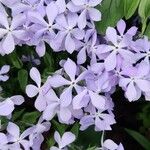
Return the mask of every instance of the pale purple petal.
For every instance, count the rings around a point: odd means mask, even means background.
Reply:
[[[117,33],[115,29],[111,27],[108,27],[106,31],[106,36],[109,41],[110,41],[115,45],[117,45]]]
[[[3,42],[2,45],[2,47],[6,54],[8,54],[12,52],[15,48],[15,44],[14,39],[11,33],[8,33],[6,36],[6,37]]]
[[[33,67],[30,71],[30,76],[33,81],[35,81],[35,82],[39,88],[41,85],[41,77],[40,72],[36,69],[38,68]]]
[[[101,109],[105,109],[105,101],[106,101],[104,97],[100,95],[97,95],[99,94],[92,92],[94,91],[89,91],[90,99],[91,97],[91,102],[96,108]]]
[[[66,85],[70,85],[71,84],[70,81],[67,80],[60,75],[57,75],[57,74],[53,76],[48,79],[51,86],[55,88]]]
[[[135,100],[137,96],[137,92],[135,88],[135,86],[133,82],[132,82],[128,85],[127,89],[126,93],[125,93],[127,98],[128,98],[129,101],[131,101]]]
[[[29,84],[31,85],[27,85],[26,90],[26,94],[29,96],[27,97],[31,97],[31,98],[37,95],[39,91],[37,87],[33,85]]]
[[[100,21],[101,19],[101,15],[100,11],[94,8],[90,8],[88,11],[89,15],[91,19],[91,20],[96,21]]]
[[[117,60],[116,56],[117,58],[116,53],[114,50],[113,53],[112,51],[110,55],[109,53],[109,55],[105,60],[104,64],[107,71],[109,71],[113,70],[116,66],[117,62]]]
[[[85,28],[85,27],[87,23],[86,19],[87,11],[85,9],[80,15],[78,19],[78,27],[81,29]]]
[[[46,12],[48,19],[50,25],[52,25],[55,19],[58,14],[58,10],[57,5],[53,2],[51,2],[46,8]]]
[[[122,37],[124,33],[126,28],[126,24],[124,20],[121,19],[117,24],[117,29],[119,32]]]
[[[59,148],[63,148],[75,141],[76,138],[74,134],[70,132],[65,132],[62,137],[62,140]]]
[[[75,81],[75,77],[77,70],[77,66],[76,65],[72,60],[68,58],[64,65],[64,69],[67,74],[70,78],[73,83]]]

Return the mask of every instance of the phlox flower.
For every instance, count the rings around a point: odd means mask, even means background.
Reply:
[[[123,58],[125,62],[126,61],[131,64],[135,63],[134,57],[134,53],[130,50],[129,46],[130,44],[130,40],[131,40],[128,35],[124,36],[120,40],[120,38],[117,34],[117,33],[116,29],[112,28],[113,27],[108,27],[106,31],[106,37],[108,41],[109,44],[102,44],[98,46],[97,55],[105,54],[107,55],[105,60],[104,61],[105,67],[107,71],[110,71],[116,68],[118,61],[119,57]]]
[[[150,91],[150,82],[147,78],[147,76],[149,72],[149,65],[143,61],[144,62],[142,62],[137,66],[139,67],[129,67],[124,69],[122,73],[123,73],[121,78],[120,76],[119,84],[125,91],[125,95],[129,101],[133,101],[138,100],[141,96],[142,91],[144,93],[149,93]]]
[[[25,32],[24,30],[19,28],[21,26],[22,26],[26,18],[24,15],[19,15],[12,18],[11,24],[10,24],[6,15],[2,13],[0,13],[0,39],[2,39],[2,44],[1,49],[2,47],[2,52],[0,53],[4,54],[8,54],[12,52],[15,48],[16,42],[15,44],[15,39],[22,40],[25,36]]]
[[[37,39],[37,42],[35,43],[36,47],[36,51],[41,58],[43,55],[44,57],[46,48],[44,42],[42,42],[42,39],[43,35],[48,35],[50,40],[54,38],[55,37],[55,33],[54,30],[60,27],[54,22],[56,17],[57,17],[58,13],[57,5],[53,2],[51,2],[46,8],[46,14],[48,21],[48,22],[44,20],[44,19],[41,15],[40,13],[36,12],[29,12],[28,14],[29,18],[31,21],[32,22],[38,25],[39,25],[39,30],[37,31],[36,32],[34,36],[35,40]]]
[[[95,125],[95,130],[97,131],[110,130],[112,129],[111,126],[112,125],[116,123],[116,121],[115,121],[113,113],[110,112],[112,111],[106,112],[106,109],[102,110],[94,108],[92,105],[90,105],[84,110],[88,110],[89,114],[86,115],[82,117],[80,121],[80,126],[81,124],[80,130],[86,130],[89,126],[94,125]]]
[[[70,109],[66,107],[62,107],[61,104],[61,96],[60,94],[60,98],[58,98],[55,92],[53,91],[55,90],[50,89],[52,90],[49,90],[47,94],[45,96],[47,100],[47,104],[48,104],[46,108],[43,113],[43,118],[47,120],[51,120],[55,115],[56,114],[57,114],[60,121],[61,122],[63,122],[68,123],[71,118],[72,115],[70,110],[68,110]]]
[[[91,0],[72,0],[68,5],[68,9],[72,12],[77,12],[81,11],[81,12],[78,19],[78,25],[80,29],[81,29],[85,28],[87,24],[87,20],[96,21],[100,21],[101,19],[101,15],[100,11],[94,8],[96,6],[100,4],[102,0],[93,0],[95,1]]]
[[[70,54],[74,52],[72,51],[75,51],[76,47],[76,45],[75,41],[78,40],[82,40],[84,37],[84,30],[80,30],[77,26],[78,15],[75,13],[68,12],[66,16],[64,14],[60,14],[56,19],[57,24],[61,27],[56,36],[51,42],[51,46],[54,50],[55,51],[59,51],[63,49],[63,50],[66,49]]]
[[[53,88],[57,88],[60,87],[65,86],[65,88],[62,93],[61,96],[61,102],[62,100],[61,105],[64,107],[66,107],[70,105],[72,101],[73,94],[72,93],[72,92],[74,88],[77,93],[78,93],[82,91],[83,87],[81,86],[80,86],[79,82],[84,81],[84,78],[87,73],[87,71],[83,71],[81,74],[80,73],[76,79],[77,71],[78,67],[76,65],[72,60],[68,58],[66,62],[64,64],[63,68],[67,76],[68,77],[69,77],[69,81],[68,78],[62,76],[63,75],[57,74],[56,74],[48,79],[48,80],[50,84]]]
[[[45,101],[44,96],[47,91],[47,89],[48,91],[50,87],[49,87],[46,82],[42,87],[41,84],[41,76],[38,70],[34,67],[30,70],[30,75],[31,79],[35,82],[37,86],[36,86],[32,84],[27,85],[26,90],[26,95],[27,93],[28,97],[32,97],[31,98],[36,96],[37,95],[38,95],[35,102],[35,106],[39,111],[43,111],[46,107],[46,99]]]

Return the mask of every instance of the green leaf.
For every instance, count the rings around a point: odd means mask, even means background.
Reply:
[[[47,147],[49,147],[49,148],[53,146],[54,146],[55,142],[54,137],[49,138],[51,139],[47,139],[46,144],[47,142]]]
[[[16,68],[21,69],[23,65],[22,61],[20,59],[14,51],[13,53],[9,55],[9,57],[11,61],[11,62],[14,66]]]
[[[21,89],[24,91],[26,87],[28,80],[28,72],[25,70],[23,69],[19,71],[18,74],[18,79]]]
[[[15,121],[21,117],[25,111],[25,109],[22,109],[22,110],[14,112],[12,118],[13,121]]]
[[[73,126],[71,130],[71,132],[76,136],[76,140],[77,139],[79,132],[79,128],[80,126],[78,122],[76,122]]]
[[[55,69],[53,68],[55,68],[54,63],[55,62],[53,57],[52,53],[48,54],[50,53],[46,52],[43,58],[44,58],[44,62],[51,72],[54,72]]]
[[[141,0],[139,7],[138,12],[141,18],[142,22],[142,32],[143,34],[146,28],[147,20],[150,16],[150,0]]]
[[[105,32],[108,26],[112,26],[112,27],[116,26],[116,24],[122,17],[123,19],[124,13],[124,6],[122,0],[103,0],[101,5],[99,6],[98,7],[98,8],[102,14],[102,20],[98,22],[96,22],[96,26],[99,33],[104,34],[105,34]]]
[[[129,129],[125,129],[127,133],[133,137],[145,150],[150,150],[150,141],[147,140],[144,136],[137,132]]]
[[[150,40],[150,23],[149,23],[146,29],[144,34],[149,37]]]
[[[26,125],[30,125],[35,124],[40,115],[40,113],[36,111],[35,112],[31,112],[25,113],[21,121],[22,122],[26,124]]]
[[[51,122],[55,130],[56,130],[61,134],[59,135],[63,135],[63,134],[66,130],[68,127],[68,126],[63,124],[59,124],[58,122],[53,119]]]
[[[135,12],[137,9],[139,5],[140,0],[124,0],[124,14],[126,19],[129,19],[131,16],[132,18],[132,16]]]

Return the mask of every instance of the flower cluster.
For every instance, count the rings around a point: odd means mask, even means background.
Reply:
[[[37,68],[32,67],[29,74],[31,78],[36,84],[28,84],[26,88],[26,93],[28,97],[35,98],[35,107],[42,115],[37,124],[27,129],[20,135],[19,127],[10,121],[7,127],[7,134],[0,133],[0,149],[21,149],[22,146],[26,150],[31,148],[35,150],[40,150],[41,144],[44,140],[42,133],[50,129],[50,123],[53,118],[57,116],[60,123],[67,124],[74,124],[77,119],[80,123],[80,130],[86,130],[89,126],[94,125],[96,131],[102,131],[111,130],[111,126],[116,123],[113,111],[114,105],[111,96],[119,86],[124,92],[126,97],[130,102],[138,100],[143,94],[146,100],[150,101],[150,42],[147,37],[141,38],[137,38],[137,27],[132,27],[126,31],[126,23],[121,19],[117,24],[116,29],[112,27],[108,27],[105,36],[98,35],[94,22],[101,20],[101,12],[94,7],[100,4],[102,0],[15,0],[9,1],[7,0],[1,0],[0,5],[0,54],[3,56],[12,53],[17,45],[21,46],[23,45],[34,46],[37,53],[40,57],[44,57],[46,50],[46,43],[52,48],[54,52],[66,51],[70,54],[76,53],[76,62],[70,59],[62,60],[60,64],[62,68],[49,76],[43,85],[41,75]],[[21,105],[25,100],[21,95],[15,95],[0,102],[0,116],[5,116],[11,119],[11,115],[16,105]],[[62,139],[56,130],[54,136],[55,140],[58,144],[58,148],[53,146],[49,150],[60,150],[64,148],[75,140],[75,136],[70,132],[63,133]],[[124,150],[122,144],[118,145],[111,140],[107,140],[102,143],[102,149],[110,149]],[[9,71],[10,67],[6,65],[0,69],[0,81],[6,81],[9,77],[5,74]],[[11,15],[8,14],[8,10],[11,10]]]

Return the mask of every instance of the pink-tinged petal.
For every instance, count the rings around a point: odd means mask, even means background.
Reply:
[[[78,19],[78,27],[81,29],[85,28],[87,23],[86,17],[87,13],[87,10],[84,10],[80,15]]]
[[[77,56],[77,64],[81,64],[85,63],[86,59],[86,48],[84,46],[79,52]]]
[[[39,91],[39,90],[36,86],[29,84],[31,85],[27,85],[26,90],[26,94],[29,96],[27,97],[31,97],[31,98],[37,95]]]
[[[35,108],[41,112],[41,111],[45,110],[46,106],[46,101],[44,97],[40,94],[39,95],[36,100],[35,103]]]
[[[14,38],[13,37],[11,33],[8,33],[6,36],[6,37],[3,42],[2,45],[2,47],[6,54],[8,54],[12,52],[15,48]]]
[[[111,52],[107,58],[105,60],[104,64],[107,71],[111,71],[112,70],[116,67],[117,60],[116,56],[117,58],[116,53],[114,50],[113,52]]]
[[[59,114],[60,118],[63,122],[67,122],[71,119],[72,115],[69,109],[67,108],[65,108],[61,107],[60,110]]]
[[[115,45],[117,45],[117,34],[116,30],[112,27],[108,27],[106,31],[106,35],[107,39],[113,43]]]
[[[103,146],[105,148],[109,149],[114,150],[118,148],[118,145],[111,140],[109,139],[108,139],[104,141]]]
[[[74,13],[79,11],[83,8],[81,7],[76,5],[70,1],[67,5],[67,7],[70,11]]]
[[[98,10],[94,8],[90,8],[88,11],[89,17],[90,15],[91,20],[96,21],[100,21],[101,19],[101,12]]]
[[[89,95],[91,99],[91,103],[94,104],[92,105],[99,109],[104,109],[105,107],[106,100],[105,99],[103,96],[99,95],[98,94],[93,92],[94,91],[89,91]]]
[[[58,14],[58,10],[57,5],[53,2],[51,2],[46,8],[46,12],[50,26],[51,25],[53,24],[55,19]]]
[[[4,14],[0,12],[0,24],[6,28],[7,29],[9,29],[9,24],[8,23],[7,16]]]
[[[10,28],[12,30],[17,29],[15,28],[19,27],[24,24],[26,20],[26,16],[22,14],[20,14],[18,15],[14,17],[13,17]]]
[[[77,24],[78,19],[78,15],[75,13],[70,13],[67,15],[68,23],[69,27],[72,28],[76,26]]]
[[[127,89],[126,94],[125,92],[126,96],[130,102],[136,99],[137,95],[137,90],[136,92],[135,86],[133,82],[132,82],[128,85]]]
[[[70,105],[72,101],[72,87],[68,87],[70,88],[66,88],[60,96],[61,104],[62,107],[66,107]]]
[[[132,27],[127,31],[126,35],[127,34],[134,36],[137,32],[138,28],[136,27]]]
[[[33,67],[30,71],[30,76],[33,81],[35,81],[35,82],[39,88],[41,85],[41,77],[40,72],[36,69],[38,68]]]
[[[46,49],[45,44],[42,40],[36,47],[36,51],[39,56],[39,57],[43,57],[45,55]]]
[[[3,38],[8,32],[8,30],[1,28],[0,29],[0,38]]]
[[[119,32],[122,37],[124,33],[126,28],[126,24],[124,20],[121,19],[117,24],[117,29]]]
[[[66,4],[65,0],[57,0],[56,3],[59,11],[59,15],[60,14],[66,11]]]
[[[96,7],[94,6],[101,5],[99,4],[103,1],[101,0],[89,0],[88,4],[90,5],[88,6]]]
[[[70,132],[65,132],[62,137],[61,144],[59,146],[60,150],[61,149],[65,147],[75,141],[76,138],[74,134]]]
[[[8,143],[7,137],[4,133],[0,133],[0,141],[1,145],[4,145]]]
[[[141,79],[137,79],[136,82],[137,86],[143,91],[146,92],[150,92],[150,81]]]
[[[0,71],[0,74],[5,74],[9,72],[10,68],[10,66],[9,65],[6,65],[2,66],[2,67]]]
[[[61,143],[61,139],[60,134],[56,131],[55,130],[54,137],[54,138],[58,145]]]
[[[59,103],[53,103],[49,105],[48,105],[44,111],[43,114],[43,119],[47,120],[51,120],[55,115],[57,110],[56,111],[58,104]]]
[[[77,28],[76,28],[72,30],[72,33],[75,38],[79,40],[82,40],[84,38],[85,34],[84,30],[81,30]]]
[[[13,96],[10,98],[14,103],[16,105],[20,105],[25,101],[23,96],[19,95],[15,95],[17,96]]]
[[[0,102],[0,116],[7,116],[11,114],[13,112],[14,108],[14,103],[9,99],[4,100],[6,101]]]
[[[77,67],[75,63],[70,59],[68,58],[64,65],[64,69],[68,76],[70,77],[71,81],[75,81],[75,76],[77,71]]]
[[[15,138],[18,139],[20,135],[20,131],[19,127],[15,124],[11,122],[9,122],[7,128],[7,132]]]
[[[73,98],[73,109],[80,109],[84,106],[82,101],[84,100],[89,100],[87,99],[83,99],[86,94],[87,94],[87,90],[85,88],[85,90],[81,92]],[[88,102],[89,101],[87,101],[87,102]]]
[[[70,33],[68,33],[67,37],[66,35],[65,46],[66,49],[71,55],[75,49],[75,43],[73,39],[74,38],[72,38]]]
[[[55,75],[53,76],[48,79],[51,86],[55,88],[57,88],[61,86],[68,85],[72,84],[70,83],[71,82],[67,80],[60,75]]]
[[[86,3],[86,0],[72,0],[73,3],[78,6],[83,5]]]

